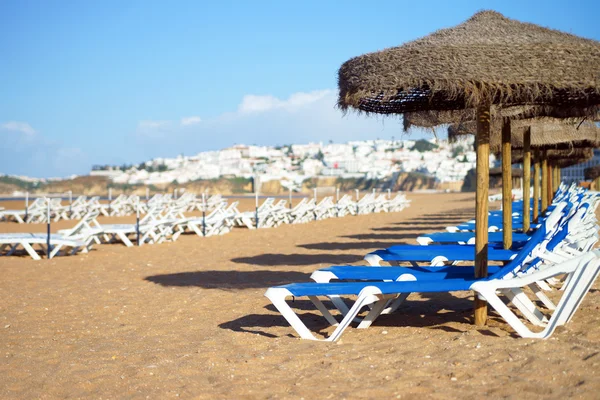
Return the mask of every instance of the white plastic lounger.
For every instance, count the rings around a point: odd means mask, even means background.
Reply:
[[[105,242],[112,243],[120,241],[128,247],[133,247],[132,240],[137,240],[138,229],[135,224],[111,224],[102,226],[103,237]],[[161,243],[167,240],[167,239],[172,232],[173,221],[162,221],[139,226],[139,244],[140,246],[147,243]]]
[[[100,240],[99,237],[103,232],[101,225],[97,222],[96,218],[98,217],[100,212],[98,210],[87,213],[73,228],[60,230],[57,232],[65,238],[67,238],[84,242],[89,249],[92,243],[100,244]]]
[[[48,252],[47,243],[47,235],[43,234],[19,233],[17,234],[0,234],[0,255],[10,256],[18,253],[21,248],[35,260],[41,259],[34,247],[37,247],[42,253],[50,256],[50,258],[62,254],[75,254],[80,251],[86,253],[88,248],[84,242],[66,238],[60,235],[55,234],[50,236],[50,244],[51,250]]]
[[[473,291],[484,298],[520,336],[530,338],[547,338],[552,334],[557,326],[566,322],[571,318],[600,271],[600,251],[596,250],[560,264],[551,266],[530,274],[510,279],[446,279],[438,281],[360,282],[320,283],[307,283],[293,284],[269,288],[265,294],[282,315],[303,339],[318,340],[285,301],[287,297],[308,297],[329,323],[337,327],[333,333],[323,341],[336,341],[343,332],[357,317],[364,307],[368,306],[369,310],[357,328],[368,328],[384,310],[390,301],[399,298],[405,293],[418,292],[422,293],[460,291]],[[498,296],[497,290],[512,292],[550,278],[566,274],[570,276],[563,295],[543,330],[536,332],[530,330],[521,320]],[[338,322],[318,297],[322,296],[358,296],[355,301],[345,314],[342,320]],[[521,291],[522,304],[527,305],[525,293]],[[518,308],[523,311],[523,307]]]

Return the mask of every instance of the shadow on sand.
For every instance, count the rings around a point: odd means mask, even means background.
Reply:
[[[283,265],[294,266],[315,265],[319,264],[336,265],[340,265],[357,262],[363,259],[363,255],[329,254],[263,254],[255,256],[233,258],[231,261],[237,263],[264,266],[279,266]]]
[[[427,222],[420,222],[417,221],[413,222],[407,222],[394,224],[398,226],[390,226],[384,227],[372,228],[371,231],[376,232],[405,232],[409,231],[414,232],[415,237],[422,233],[429,231],[436,230],[444,230],[450,224]]]
[[[178,273],[147,276],[144,280],[164,286],[175,287],[197,287],[209,289],[237,290],[255,288],[265,288],[295,282],[309,281],[310,276],[309,274],[293,271],[271,271],[267,270],[251,271],[234,271],[205,270],[201,271],[185,272]]]
[[[367,252],[379,249],[386,248],[396,245],[409,244],[417,245],[414,243],[404,242],[397,240],[399,241],[383,242],[378,241],[374,242],[369,241],[359,242],[325,242],[309,244],[298,245],[298,247],[313,250],[360,250],[361,254],[354,257],[354,262],[362,259]],[[416,235],[411,235],[411,238],[416,238]]]
[[[441,330],[448,332],[461,333],[471,329],[473,317],[473,305],[472,298],[458,298],[450,293],[433,293],[429,294],[421,294],[421,299],[411,301],[410,299],[394,314],[380,316],[372,326],[377,327],[402,327],[425,328]],[[268,337],[278,337],[275,335],[264,330],[275,327],[289,327],[291,333],[286,336],[298,337],[283,317],[277,314],[251,314],[219,325],[220,328],[240,332],[247,332],[262,335]],[[325,331],[330,329],[329,325],[325,322],[321,315],[316,312],[313,304],[307,300],[296,300],[288,304],[297,311],[299,316],[309,329],[318,336],[326,337]],[[498,336],[486,328],[479,332],[484,335]],[[491,321],[502,321],[498,316],[493,313],[489,316]],[[264,308],[269,311],[278,313],[273,305],[269,304]],[[332,309],[328,302],[324,302],[328,309]]]

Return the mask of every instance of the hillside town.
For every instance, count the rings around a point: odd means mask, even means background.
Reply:
[[[461,182],[469,170],[475,167],[475,154],[471,138],[461,142],[451,143],[445,140],[381,140],[353,141],[342,144],[326,143],[293,144],[278,147],[238,145],[218,151],[201,152],[194,156],[181,155],[175,158],[157,158],[137,165],[111,166],[94,166],[91,175],[110,177],[114,183],[136,185],[157,185],[171,183],[183,184],[191,181],[224,178],[258,178],[262,183],[277,179],[285,188],[294,189],[300,187],[303,181],[315,177],[363,178],[383,180],[402,172],[417,172],[434,178],[440,182]]]

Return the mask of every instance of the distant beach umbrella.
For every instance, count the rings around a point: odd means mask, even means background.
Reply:
[[[581,147],[600,147],[600,129],[594,122],[578,118],[560,119],[544,117],[511,121],[511,149],[523,149],[525,136],[528,130],[530,135],[530,147],[536,149],[567,149]],[[448,137],[450,141],[455,141],[462,136],[475,133],[476,123],[471,121],[455,124],[451,124],[448,128]],[[502,121],[493,121],[490,127],[490,151],[499,155],[501,151]]]
[[[140,240],[140,217],[139,196],[136,196],[136,241],[138,246],[140,246],[141,245]]]
[[[206,236],[206,197],[205,193],[202,193],[202,232],[203,236]]]
[[[50,259],[52,258],[51,237],[51,219],[50,202],[50,198],[47,198],[47,216],[46,214],[47,220],[47,258]]]
[[[586,180],[595,180],[600,177],[600,165],[596,165],[596,166],[586,168],[584,171],[584,176]]]
[[[594,147],[582,147],[584,148],[561,149],[553,149],[543,150],[545,155],[540,154],[533,157],[533,162],[541,161],[542,157],[543,157],[550,163],[554,165],[561,165],[563,169],[566,166],[575,165],[585,161],[587,161],[593,157],[593,151]],[[519,149],[513,152],[512,157],[512,163],[517,164],[523,161],[523,151]],[[537,153],[543,153],[541,151]]]

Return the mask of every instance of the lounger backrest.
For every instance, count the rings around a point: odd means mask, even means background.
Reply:
[[[307,198],[302,198],[300,202],[294,206],[293,211],[296,211],[302,208],[304,208],[307,202]]]
[[[238,214],[239,214],[239,210],[237,208],[238,204],[239,206],[239,201],[234,201],[228,206],[224,209],[225,214],[228,216],[234,216]],[[225,203],[220,203],[223,204],[227,204]]]
[[[563,225],[556,234],[549,242],[546,247],[547,250],[552,251],[565,240],[569,233],[573,231],[580,222],[584,216],[586,212],[586,208],[580,208],[574,216],[570,220],[567,224]]]
[[[543,245],[543,242],[549,240],[547,237],[547,227],[556,232],[557,227],[556,225],[561,218],[564,207],[566,207],[566,203],[560,203],[552,212],[545,222],[541,227],[537,229],[519,252],[515,258],[502,268],[492,275],[491,274],[490,279],[501,279],[507,277],[509,277],[523,269],[525,263],[531,261],[530,259],[539,246]]]
[[[100,226],[96,220],[99,214],[99,211],[90,211],[65,235],[70,236],[78,234],[83,231],[96,227]]]

